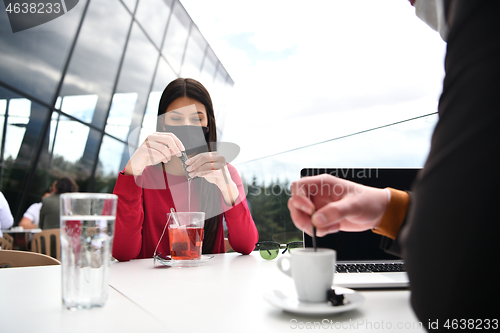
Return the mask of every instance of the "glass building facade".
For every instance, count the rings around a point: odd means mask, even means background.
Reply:
[[[82,192],[111,192],[118,174],[125,166],[131,153],[145,137],[156,130],[156,116],[159,99],[165,86],[176,77],[190,77],[201,81],[211,93],[217,118],[224,112],[222,103],[234,84],[228,73],[178,0],[80,0],[76,6],[58,18],[33,28],[15,33],[11,29],[6,11],[0,12],[0,133],[1,137],[0,172],[0,189],[7,199],[17,224],[31,203],[40,202],[42,193],[59,177],[68,176],[74,179]],[[218,125],[219,137],[224,129]]]

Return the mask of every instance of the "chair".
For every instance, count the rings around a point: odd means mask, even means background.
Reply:
[[[0,268],[23,267],[37,266],[54,265],[61,265],[60,261],[56,259],[46,255],[37,253],[24,251],[6,250],[0,250]]]
[[[3,238],[8,241],[11,245],[11,248],[9,249],[13,249],[14,243],[14,239],[10,234],[4,233],[3,234]],[[6,248],[4,249],[8,249],[10,248]]]
[[[47,229],[43,230],[39,233],[34,234],[31,243],[31,251],[39,253],[48,255],[60,261],[60,253],[61,249],[60,242],[60,231],[59,227],[54,229]]]
[[[0,249],[5,250],[12,250],[13,248],[13,244],[6,239],[4,238],[0,238]]]
[[[224,238],[225,246],[225,251],[226,253],[230,252],[234,252],[234,251],[229,243],[229,242],[228,238]]]

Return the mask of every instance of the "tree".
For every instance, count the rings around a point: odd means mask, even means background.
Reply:
[[[247,201],[249,205],[250,211],[257,227],[259,234],[259,241],[274,241],[283,244],[293,241],[302,241],[302,232],[295,227],[291,219],[287,204],[290,194],[290,190],[288,180],[281,182],[278,178],[269,185],[260,184],[255,176],[251,184],[248,189]]]

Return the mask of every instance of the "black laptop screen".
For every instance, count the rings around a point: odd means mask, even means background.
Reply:
[[[380,188],[390,187],[402,190],[409,190],[420,168],[368,168],[364,169],[358,168],[305,168],[301,170],[301,177],[313,176],[326,173],[334,176],[352,181],[369,186]],[[362,260],[360,261],[373,260],[389,260],[398,258],[383,251],[380,247],[381,236],[376,234],[371,231],[363,232],[340,232],[316,239],[319,247],[336,249],[337,255],[337,260],[341,261]],[[305,247],[312,247],[312,238],[306,234],[304,234]]]

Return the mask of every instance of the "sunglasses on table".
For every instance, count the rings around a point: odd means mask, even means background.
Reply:
[[[278,255],[280,249],[284,248],[282,255],[288,250],[290,253],[290,249],[299,248],[305,247],[302,241],[298,241],[290,242],[284,245],[279,244],[281,243],[270,241],[264,241],[256,243],[256,249],[259,250],[260,254],[263,259],[270,260],[275,259]]]

